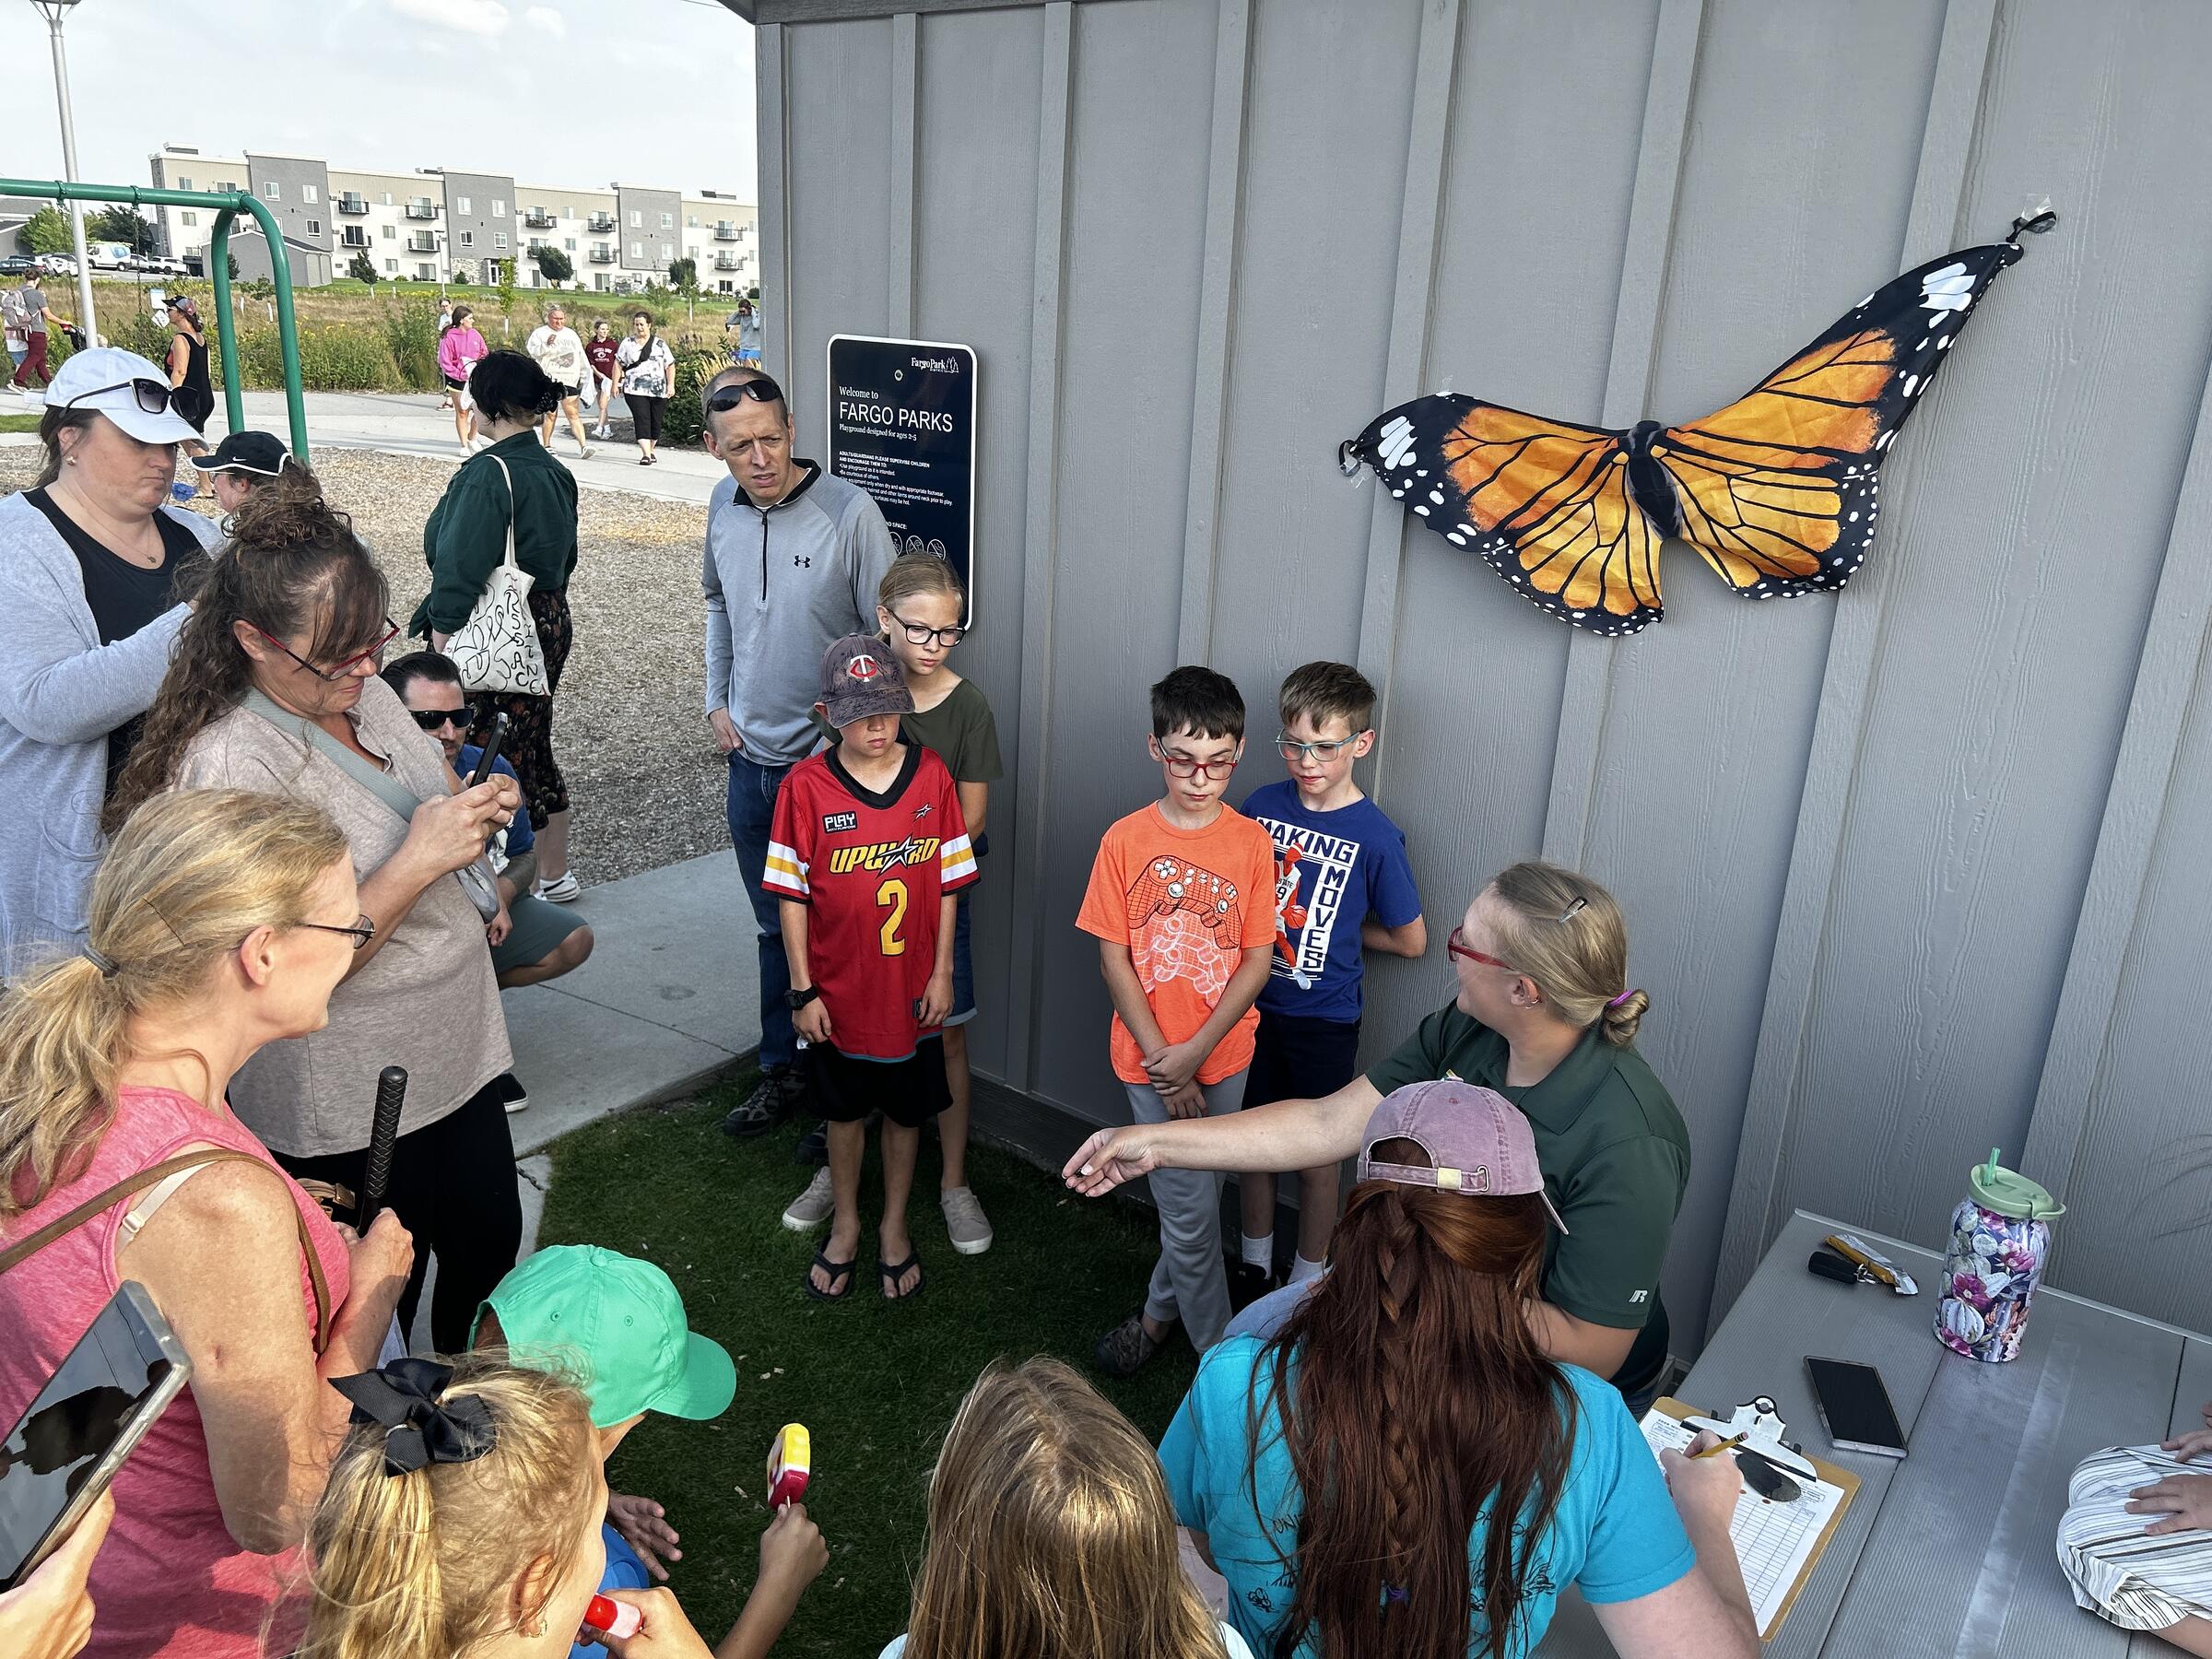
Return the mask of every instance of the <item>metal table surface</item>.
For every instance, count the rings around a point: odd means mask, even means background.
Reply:
[[[1798,1211],[1785,1226],[1676,1396],[1719,1415],[1761,1393],[1775,1399],[1792,1441],[1861,1479],[1860,1491],[1767,1653],[1790,1659],[2147,1659],[2176,1652],[2149,1634],[2133,1636],[2077,1607],[2055,1557],[2055,1538],[2072,1470],[2088,1453],[2107,1445],[2151,1442],[2201,1424],[2200,1406],[2212,1396],[2212,1339],[2051,1288],[2038,1291],[2019,1359],[1991,1366],[1949,1353],[1933,1335],[1940,1256],[1866,1230]],[[1802,1360],[1812,1354],[1877,1366],[1906,1430],[1910,1456],[1900,1461],[1831,1449]],[[1827,1232],[1857,1232],[1914,1276],[1923,1290],[1908,1299],[1876,1285],[1841,1285],[1808,1273],[1805,1263]],[[1539,1659],[1599,1659],[1613,1653],[1588,1606],[1570,1593],[1536,1653]]]

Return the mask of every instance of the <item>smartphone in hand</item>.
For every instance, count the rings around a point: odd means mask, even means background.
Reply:
[[[476,767],[467,782],[472,788],[487,782],[492,773],[509,727],[509,717],[503,711],[495,715]]]

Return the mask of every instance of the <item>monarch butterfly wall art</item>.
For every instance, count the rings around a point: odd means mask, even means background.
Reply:
[[[1339,465],[1350,476],[1363,461],[1430,530],[1477,553],[1529,601],[1570,625],[1609,637],[1636,632],[1663,617],[1657,557],[1664,538],[1686,540],[1738,594],[1760,600],[1841,589],[1867,556],[1879,513],[1879,467],[1996,274],[2021,258],[2020,234],[2049,229],[2057,218],[2048,210],[2017,220],[2004,241],[1941,255],[1880,287],[1742,398],[1701,420],[1671,428],[1647,418],[1626,431],[1556,421],[1450,393],[1423,397],[1388,410],[1339,449]]]

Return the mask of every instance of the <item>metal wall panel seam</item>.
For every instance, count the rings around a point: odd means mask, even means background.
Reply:
[[[918,21],[915,12],[907,9],[892,17],[889,130],[889,202],[888,298],[888,331],[893,337],[913,338],[915,275],[914,242],[917,183]]]
[[[1053,710],[1053,619],[1057,545],[1057,481],[1060,460],[1061,347],[1072,88],[1072,0],[1053,0],[1046,8],[1043,35],[1030,335],[1020,688],[1018,710],[1013,886],[1017,918],[1010,933],[1007,1086],[1028,1091],[1033,1083],[1040,1034],[1035,1028],[1039,962],[1046,917],[1041,900],[1049,826],[1047,761]]]
[[[1653,372],[1703,21],[1702,0],[1663,0],[1653,43],[1600,421],[1610,426],[1627,428],[1643,416]],[[1613,653],[1628,643],[1576,630],[1570,642],[1543,841],[1545,857],[1578,869],[1583,862],[1602,744]]]
[[[1852,794],[1865,713],[1897,560],[1877,558],[1838,599],[1787,873],[1707,1327],[1714,1330],[1792,1209],[1783,1181],[1783,1162],[1797,1091],[1797,1072]],[[1997,0],[1951,0],[1946,11],[1900,270],[1955,243],[1995,30]]]
[[[1387,408],[1419,395],[1426,369],[1441,235],[1451,117],[1457,82],[1462,0],[1430,0],[1423,14],[1417,52],[1416,73],[1382,406]],[[1395,665],[1398,597],[1408,523],[1401,505],[1378,487],[1374,495],[1367,550],[1356,664],[1377,688],[1379,712],[1387,725]],[[1392,746],[1383,744],[1370,763],[1366,791],[1379,800]]]
[[[1182,664],[1209,661],[1229,378],[1234,332],[1235,267],[1242,190],[1243,157],[1251,58],[1251,0],[1219,0],[1205,231],[1193,394],[1193,414],[1178,621],[1177,661]]]
[[[2127,958],[2139,932],[2147,883],[2171,815],[2172,778],[2192,718],[2208,692],[2204,668],[2212,641],[2212,562],[2202,556],[2204,531],[2212,521],[2212,374],[2208,372],[2175,512],[2034,1104],[2022,1168],[2033,1169],[2056,1194],[2065,1196],[2087,1131],[2090,1100],[2101,1079]]]
[[[771,364],[773,373],[789,379],[794,362],[794,336],[789,279],[791,266],[788,114],[785,99],[785,31],[780,24],[759,26],[756,35],[756,70],[759,142],[759,219],[761,238],[761,293],[781,358]]]

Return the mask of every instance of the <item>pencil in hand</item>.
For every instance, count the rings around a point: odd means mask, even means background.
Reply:
[[[1742,1445],[1749,1437],[1746,1430],[1726,1440],[1719,1441],[1700,1450],[1690,1451],[1687,1454],[1688,1459],[1693,1461],[1711,1457]]]

